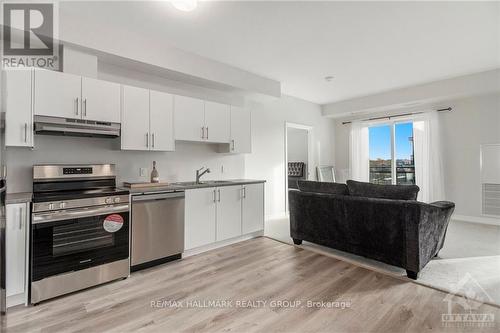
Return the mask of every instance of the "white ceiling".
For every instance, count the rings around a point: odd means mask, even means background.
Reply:
[[[167,2],[95,2],[72,3],[70,11],[91,14],[92,24],[101,24],[105,27],[111,24],[134,30],[181,49],[249,71],[281,82],[283,93],[321,104],[328,103],[500,67],[500,2],[349,2],[201,2],[197,10],[187,13],[176,10]],[[324,76],[334,75],[332,82],[325,82]]]

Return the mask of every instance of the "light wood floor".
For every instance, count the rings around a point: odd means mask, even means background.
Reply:
[[[41,331],[46,332],[127,332],[215,332],[223,331],[246,332],[442,332],[478,331],[478,328],[443,328],[440,315],[448,310],[444,301],[445,293],[406,281],[387,276],[306,250],[262,237],[222,248],[133,274],[130,278],[42,303],[34,307],[19,307],[9,310],[6,319],[7,332]],[[206,308],[187,307],[189,301],[233,300],[232,307]],[[306,306],[308,301],[351,301],[351,308],[313,308]],[[496,327],[482,330],[498,332],[500,328],[500,309],[483,304],[478,312],[494,314]],[[266,307],[257,308],[238,308],[236,302],[244,300],[267,301]],[[185,307],[151,307],[153,301],[176,301]],[[301,307],[295,308],[280,307],[275,303],[282,300],[301,301]],[[459,306],[454,306],[454,312],[463,312]]]

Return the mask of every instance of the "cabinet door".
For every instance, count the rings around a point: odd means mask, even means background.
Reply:
[[[202,188],[200,189],[185,190],[185,248],[186,250],[213,243],[216,241],[216,204],[215,202],[216,188]]]
[[[37,69],[34,73],[34,115],[50,116],[66,118],[81,118],[81,77],[79,76],[53,71]]]
[[[217,241],[223,240],[239,236],[242,234],[241,218],[242,192],[242,186],[239,185],[235,186],[226,186],[217,188]]]
[[[32,102],[32,80],[33,70],[8,70],[4,72],[4,109],[6,112],[5,144],[8,146],[33,147],[33,125]]]
[[[205,104],[205,125],[206,131],[205,135],[206,141],[210,142],[219,143],[225,143],[229,142],[230,134],[230,106],[228,105],[212,102],[207,101]]]
[[[130,86],[122,86],[122,106],[121,129],[121,150],[149,150],[150,145],[149,124],[149,90]]]
[[[27,216],[27,204],[9,204],[6,209],[6,283],[6,293],[7,297],[22,294],[25,292],[26,251],[26,238]]]
[[[242,214],[242,233],[245,234],[254,232],[259,231],[264,229],[264,186],[263,182],[258,184],[253,184],[243,185]]]
[[[251,115],[250,111],[240,107],[231,106],[231,133],[230,152],[239,153],[251,153]]]
[[[173,127],[173,95],[156,91],[150,91],[150,121],[151,143],[151,150],[160,151],[175,151]]]
[[[204,102],[198,99],[176,95],[174,98],[174,124],[175,140],[194,141],[204,141]]]
[[[115,83],[83,77],[82,78],[82,117],[83,119],[107,122],[120,123],[120,85]]]

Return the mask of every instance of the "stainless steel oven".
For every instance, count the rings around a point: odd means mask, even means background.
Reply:
[[[61,176],[49,181],[45,178],[34,178],[34,198],[31,228],[31,303],[37,303],[41,301],[129,275],[129,239],[130,235],[129,216],[130,207],[128,192],[114,188],[114,176],[104,176],[96,172],[100,167],[86,166],[87,170],[81,166],[58,166],[61,170]],[[35,176],[40,170],[41,166],[35,166]],[[80,175],[80,177],[64,177],[64,175]]]

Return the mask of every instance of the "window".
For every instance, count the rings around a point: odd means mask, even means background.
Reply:
[[[405,122],[403,123],[395,123],[385,124],[369,127],[369,182],[379,184],[415,184],[415,171],[414,160],[413,137],[413,122]]]

